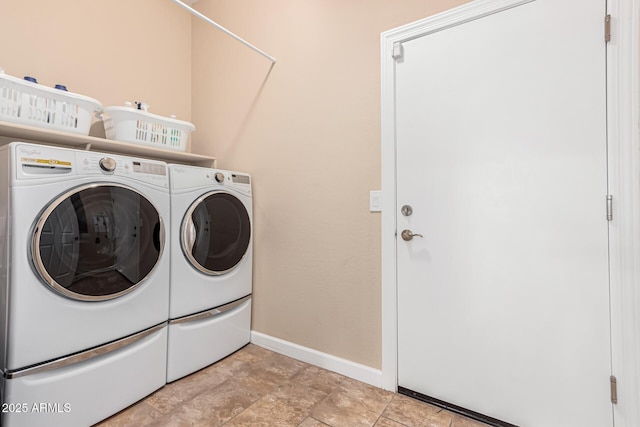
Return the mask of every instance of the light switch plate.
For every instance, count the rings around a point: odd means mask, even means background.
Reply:
[[[381,207],[381,191],[370,191],[370,212],[379,212],[382,210]]]

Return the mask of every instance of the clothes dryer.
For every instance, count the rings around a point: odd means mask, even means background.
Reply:
[[[171,195],[171,281],[168,349],[167,382],[173,381],[217,361],[250,342],[253,243],[252,232],[252,203],[251,178],[249,174],[223,170],[169,164]]]
[[[0,148],[0,279],[0,317],[3,408],[14,409],[2,412],[2,426],[88,426],[124,408],[165,384],[168,306],[169,298],[169,237],[163,228],[170,215],[168,169],[164,162],[15,142]]]

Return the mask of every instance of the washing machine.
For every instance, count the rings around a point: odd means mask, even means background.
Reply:
[[[221,359],[250,342],[253,243],[252,232],[252,202],[251,179],[249,174],[208,168],[170,164],[171,222],[171,281],[168,341],[167,383],[183,377]]]
[[[2,425],[6,427],[23,426],[85,426],[93,424],[132,404],[165,384],[169,293],[169,235],[164,231],[170,215],[170,202],[168,168],[164,162],[18,142],[14,142],[0,148],[0,317],[2,381]]]

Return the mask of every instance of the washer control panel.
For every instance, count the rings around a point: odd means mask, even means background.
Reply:
[[[77,152],[76,161],[79,166],[78,174],[83,175],[106,175],[124,177],[168,188],[169,182],[167,165],[163,161],[147,160],[89,152]]]
[[[15,178],[19,180],[56,179],[65,179],[69,176],[85,176],[120,177],[143,182],[169,189],[169,178],[168,165],[162,161],[129,157],[118,155],[46,146],[28,143],[14,142],[12,146],[16,167]]]

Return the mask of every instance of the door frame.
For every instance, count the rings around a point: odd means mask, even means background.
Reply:
[[[609,0],[606,5],[611,18],[611,38],[607,50],[607,116],[609,179],[608,193],[613,196],[613,219],[609,226],[610,248],[610,281],[612,374],[617,377],[618,402],[614,407],[615,427],[634,427],[640,425],[640,290],[637,285],[640,281],[640,131],[639,127],[640,107],[640,70],[639,66],[640,32],[640,0]],[[381,111],[382,219],[381,223],[382,271],[382,388],[397,391],[397,326],[397,269],[396,246],[397,203],[396,194],[395,69],[396,61],[393,57],[394,45],[536,0],[475,0],[445,12],[381,33]],[[603,194],[603,216],[605,199]]]

